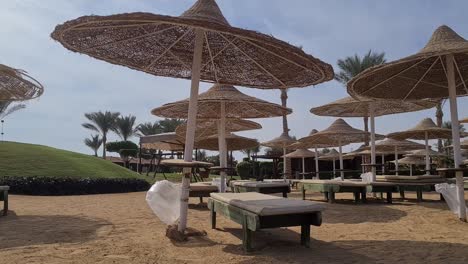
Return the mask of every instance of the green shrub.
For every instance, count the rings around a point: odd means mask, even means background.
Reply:
[[[78,195],[93,194],[116,193],[120,193],[146,191],[150,188],[150,184],[146,181],[141,179],[121,178],[75,178],[37,177],[10,177],[6,176],[4,177],[0,177],[0,185],[6,185],[10,186],[10,192],[14,194],[39,195]]]
[[[236,167],[237,174],[239,175],[241,179],[249,179],[251,175],[252,165],[251,163],[246,161],[241,161],[243,162],[238,163]]]

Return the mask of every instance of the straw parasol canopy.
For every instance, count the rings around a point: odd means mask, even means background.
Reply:
[[[343,146],[348,144],[355,143],[363,142],[367,136],[368,137],[370,133],[352,127],[342,119],[338,119],[331,124],[328,128],[312,135],[300,139],[299,142],[309,144],[322,144],[339,146],[339,145]],[[376,135],[376,139],[382,139],[385,137],[382,135]]]
[[[195,135],[195,142],[203,138],[209,137],[218,134],[218,125],[216,120],[198,120]],[[260,129],[263,127],[260,124],[252,121],[241,119],[226,119],[226,132],[235,132],[251,130]],[[175,133],[181,138],[185,138],[186,134],[187,124],[182,124],[177,127]]]
[[[171,151],[184,151],[184,141],[179,138],[173,131],[172,133],[164,133],[155,135],[145,136],[140,137],[140,147],[147,149],[153,149]]]
[[[57,26],[52,34],[52,38],[58,41],[66,48],[72,51],[83,53],[95,58],[159,76],[189,79],[192,77],[192,64],[197,30],[201,31],[203,39],[202,57],[200,71],[201,81],[270,89],[311,86],[333,79],[333,70],[331,66],[305,53],[299,48],[259,32],[232,27],[224,16],[214,0],[199,0],[180,16],[176,17],[146,13],[131,13],[106,16],[84,16]]]
[[[204,167],[208,168],[213,166],[214,165],[213,163],[198,161],[194,161],[188,162],[183,160],[177,159],[169,159],[161,161],[161,164],[168,166],[177,167],[185,167],[189,168]]]
[[[44,88],[39,82],[30,76],[23,70],[15,69],[2,64],[0,64],[0,101],[20,101],[32,99],[39,97],[43,94]]]
[[[234,87],[229,85],[225,85],[215,84],[207,91],[198,95],[198,106],[197,119],[222,119],[221,105],[224,103],[225,107],[225,118],[263,118],[276,117],[292,113],[291,109],[244,94]],[[189,99],[169,103],[152,110],[152,114],[162,117],[169,118],[182,118],[186,119],[188,117]]]
[[[403,158],[398,160],[399,165],[400,164],[411,165],[425,165],[425,161],[426,160],[415,157],[405,157]],[[396,161],[391,161],[392,163],[396,163]]]
[[[232,133],[226,134],[227,151],[236,151],[246,149],[250,149],[258,146],[259,142],[255,139],[239,136]],[[219,150],[219,143],[218,136],[216,135],[201,140],[194,143],[196,148],[210,150],[214,151]]]
[[[393,138],[399,140],[409,139],[420,140],[425,140],[427,134],[427,139],[431,139],[450,138],[452,137],[452,133],[451,129],[443,128],[438,127],[431,118],[426,118],[421,121],[414,127],[405,131],[391,133],[387,135],[389,138]]]
[[[316,145],[325,144],[331,145],[339,147],[340,159],[340,170],[343,170],[342,146],[347,145],[353,143],[357,143],[362,142],[371,134],[369,133],[352,127],[342,119],[338,119],[326,129],[306,137],[300,139],[299,142],[306,144]],[[381,135],[375,135],[375,137],[379,139],[383,139],[385,137]],[[344,173],[345,172],[341,171],[341,177],[344,181]]]
[[[69,50],[86,54],[95,58],[159,76],[191,79],[191,84],[184,157],[187,161],[191,161],[195,134],[198,90],[200,81],[246,86],[256,88],[271,89],[295,87],[306,87],[333,79],[334,74],[331,66],[305,53],[299,48],[258,32],[232,27],[224,17],[215,0],[199,0],[179,17],[166,16],[147,13],[133,13],[105,16],[89,16],[81,17],[58,26],[51,36]],[[186,227],[188,207],[189,173],[187,172],[182,180],[181,191],[180,221],[178,227],[178,232],[183,233]],[[221,184],[223,192],[224,186],[222,176]],[[220,148],[225,147],[225,142]],[[221,163],[226,161],[221,158]]]
[[[459,121],[461,123],[468,123],[468,118],[465,118]]]
[[[389,151],[394,151],[395,149],[399,151],[409,151],[413,150],[424,149],[425,147],[424,145],[419,143],[407,140],[398,140],[390,138],[388,138],[384,140],[376,143],[376,150],[384,152]]]
[[[283,155],[287,158],[306,158],[315,157],[315,153],[306,149],[298,149],[293,152],[289,153],[285,155]]]
[[[444,25],[436,29],[426,46],[416,54],[388,63],[371,68],[363,72],[350,81],[347,86],[349,94],[355,97],[360,97],[401,100],[406,101],[430,98],[436,99],[441,98],[450,98],[450,104],[452,128],[458,128],[457,96],[468,96],[468,87],[467,83],[468,77],[468,42],[449,27]],[[460,137],[458,129],[452,129],[454,148],[454,158],[455,168],[458,168],[461,162]],[[457,196],[460,202],[464,200],[462,173],[457,173]],[[461,220],[466,221],[466,208],[461,205],[458,213]]]
[[[410,101],[406,102],[386,100],[374,100],[362,98],[363,99],[358,100],[352,97],[346,97],[318,107],[311,108],[310,113],[320,116],[345,117],[371,117],[371,110],[375,116],[381,116],[400,113],[419,111],[435,107],[438,101],[429,100]]]
[[[269,141],[263,142],[260,144],[263,146],[273,148],[280,148],[289,149],[291,145],[297,142],[297,141],[288,135],[288,133],[282,133],[280,136]]]
[[[407,157],[425,157],[427,153],[428,152],[424,149],[420,149],[422,150],[416,150],[412,151],[405,155]],[[440,157],[447,156],[446,154],[440,153],[435,151],[431,149],[429,149],[429,151],[428,155],[431,157]]]

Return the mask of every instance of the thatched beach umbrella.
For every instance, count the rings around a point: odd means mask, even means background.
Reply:
[[[393,161],[392,162],[396,164],[397,163],[401,164],[408,165],[410,169],[410,176],[413,176],[413,165],[419,166],[424,165],[425,165],[425,160],[420,158],[414,157],[410,157],[408,156],[401,159]]]
[[[399,172],[399,170],[398,155],[405,151],[411,151],[413,150],[424,149],[425,147],[426,146],[412,141],[406,140],[398,140],[390,138],[388,138],[384,140],[377,143],[376,144],[376,151],[383,151],[381,152],[389,151],[393,151],[395,156],[395,172],[397,176]]]
[[[404,156],[409,157],[427,157],[425,156],[434,157],[443,157],[448,155],[441,153],[435,151],[431,149],[428,151],[424,149],[420,149],[422,150],[417,150],[411,151],[407,154]]]
[[[346,97],[331,103],[310,109],[310,112],[316,115],[322,116],[345,117],[369,117],[370,119],[371,134],[370,138],[371,146],[371,163],[376,164],[375,141],[375,117],[401,113],[419,111],[435,107],[438,101],[425,100],[406,102],[400,102],[388,100],[382,100],[360,99],[358,100],[352,97]],[[376,168],[372,167],[373,176],[375,181]]]
[[[196,126],[195,137],[195,141],[218,134],[218,120],[210,119],[212,120],[197,120]],[[226,119],[226,132],[235,132],[260,129],[263,127],[260,124],[249,120],[239,119]],[[175,132],[180,138],[185,138],[186,134],[187,126],[186,124],[182,124],[177,127]]]
[[[140,137],[140,147],[147,149],[163,150],[170,151],[180,151],[184,150],[184,140],[181,139],[173,132],[169,133],[163,133],[154,135],[144,136]]]
[[[37,98],[43,94],[44,88],[39,82],[30,76],[23,70],[15,69],[2,64],[0,64],[0,101],[22,101]]]
[[[468,118],[465,118],[459,121],[461,123],[468,123]]]
[[[336,160],[339,160],[340,154],[339,152],[334,149],[331,149],[330,152],[324,155],[320,156],[319,157],[320,160],[325,160],[332,161],[333,163],[333,176],[336,177]],[[353,159],[353,157],[345,157],[345,155],[342,155],[343,160],[349,159]]]
[[[283,178],[285,179],[287,178],[286,171],[286,161],[287,157],[285,157],[287,153],[287,149],[294,149],[289,147],[291,145],[297,142],[297,141],[288,135],[288,133],[283,132],[280,136],[269,141],[263,142],[260,145],[272,148],[281,148],[283,151]]]
[[[258,140],[250,138],[239,136],[232,133],[227,133],[225,136],[226,145],[227,151],[236,151],[245,149],[256,148],[259,144]],[[215,151],[219,150],[219,139],[217,135],[215,135],[195,142],[195,147],[201,149]],[[221,168],[225,169],[227,167],[221,164]],[[221,161],[221,155],[220,158]]]
[[[301,49],[267,35],[253,31],[232,27],[223,15],[215,0],[199,0],[180,16],[176,17],[146,13],[133,13],[105,16],[84,16],[57,26],[51,36],[70,50],[86,54],[95,58],[159,76],[191,79],[190,102],[184,159],[191,162],[194,141],[199,83],[201,81],[268,89],[296,87],[306,87],[333,79],[333,70],[331,66],[305,53]],[[186,226],[189,189],[189,171],[187,170],[181,186],[181,213],[178,230],[184,233]]]
[[[360,97],[401,100],[405,101],[429,98],[450,98],[451,121],[453,128],[459,128],[457,100],[457,96],[468,96],[468,87],[467,83],[468,75],[468,42],[446,25],[438,28],[424,48],[415,54],[399,60],[374,67],[361,73],[348,83],[348,92],[354,97]],[[460,133],[459,129],[452,129],[452,135],[454,151],[455,168],[459,168],[461,162]],[[464,204],[463,171],[458,171],[456,176],[458,199],[460,204]],[[460,206],[459,217],[466,222],[466,206]]]
[[[320,178],[319,161],[319,155],[318,150],[319,148],[336,147],[336,145],[332,144],[311,144],[300,142],[298,142],[290,146],[291,148],[295,149],[299,148],[303,148],[307,149],[310,148],[314,148],[315,154],[315,173],[317,178]],[[318,132],[318,130],[314,129],[312,129],[308,136],[312,136],[314,134]]]
[[[306,149],[296,149],[295,151],[284,155],[284,157],[289,158],[301,158],[302,160],[302,167],[303,179],[305,176],[305,158],[314,157],[316,157],[316,153],[313,152]]]
[[[217,130],[219,143],[218,143],[220,155],[220,164],[221,168],[227,168],[227,153],[225,136],[227,131],[226,126],[226,120],[234,118],[264,118],[280,116],[284,114],[289,114],[293,111],[273,103],[268,102],[242,93],[233,86],[216,84],[207,91],[199,95],[197,100],[198,110],[196,117],[198,121],[206,119],[211,120],[217,120],[218,129]],[[161,117],[170,118],[188,118],[190,99],[173,102],[151,110],[153,114]],[[221,174],[221,181],[225,183],[226,173],[222,169]],[[220,191],[224,192],[224,184],[221,184],[222,187]]]
[[[411,139],[418,140],[425,140],[426,156],[426,173],[429,174],[431,169],[430,165],[429,148],[429,139],[439,139],[443,138],[446,139],[452,137],[452,133],[451,129],[444,128],[440,128],[429,118],[424,119],[414,127],[406,131],[398,132],[391,133],[387,135],[389,138],[393,138],[399,140]]]
[[[360,130],[353,128],[342,119],[338,119],[326,129],[307,137],[301,138],[299,142],[307,144],[331,144],[335,145],[339,147],[340,159],[340,174],[343,181],[344,179],[343,162],[342,151],[342,147],[349,144],[363,142],[366,137],[370,136],[370,133]],[[381,135],[376,135],[376,138],[380,139],[385,138]]]

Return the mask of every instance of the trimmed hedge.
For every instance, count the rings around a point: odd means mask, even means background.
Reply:
[[[0,185],[6,185],[10,186],[10,193],[16,194],[37,195],[51,196],[66,195],[79,195],[94,194],[117,193],[121,193],[146,191],[150,188],[150,184],[146,181],[141,179],[121,178],[99,178],[95,179],[89,178],[65,178],[43,177],[0,177]]]

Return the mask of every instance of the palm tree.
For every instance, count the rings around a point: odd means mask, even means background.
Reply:
[[[288,97],[287,92],[288,94],[288,89],[281,89],[281,103],[282,107],[287,107],[287,101]],[[287,119],[287,115],[285,113],[282,117],[283,127],[283,133],[286,133],[286,135],[289,131],[288,123]]]
[[[106,153],[107,133],[114,128],[116,121],[120,114],[121,113],[108,111],[104,112],[98,111],[100,112],[86,113],[85,116],[89,121],[89,123],[83,123],[82,126],[93,131],[100,133],[102,137],[103,150],[103,154],[102,156],[104,160],[106,157]]]
[[[115,132],[123,141],[127,141],[130,138],[135,135],[137,131],[136,124],[136,117],[132,115],[130,115],[126,116],[118,117],[115,121],[115,126],[114,126],[110,129]]]
[[[18,104],[11,106],[12,101],[0,101],[0,119],[3,119],[9,115],[19,110],[26,108],[26,105],[22,104]]]
[[[350,57],[347,57],[343,60],[338,60],[337,62],[338,68],[341,70],[335,74],[335,79],[345,85],[353,78],[360,73],[369,68],[378,65],[382,64],[386,62],[384,52],[380,53],[375,53],[370,50],[369,49],[368,53],[361,58],[356,54]],[[368,122],[368,117],[364,117],[364,129],[367,133],[369,131]],[[369,146],[369,140],[367,137],[364,145]]]
[[[94,152],[94,156],[97,157],[98,157],[98,153],[97,155],[98,150],[102,144],[103,142],[99,135],[92,135],[91,138],[86,138],[84,141],[85,145],[91,148]]]
[[[443,115],[444,117],[443,108],[444,103],[445,105],[446,99],[441,99],[436,106],[436,115],[435,113],[436,118],[436,122],[438,127],[442,127],[443,125]],[[438,139],[438,151],[439,153],[443,153],[443,144],[442,139]]]
[[[160,122],[149,123],[151,122],[145,122],[147,123],[143,123],[137,126],[137,128],[139,136],[146,136],[153,135],[157,134],[162,133],[162,129],[159,123]]]
[[[184,124],[184,121],[179,119],[163,119],[165,120],[160,120],[159,123],[160,126],[162,131],[160,132],[165,133],[174,132],[179,125]]]
[[[248,159],[250,160],[251,154],[251,153],[255,153],[255,154],[259,152],[260,152],[260,146],[255,146],[257,147],[246,149],[240,151],[245,154],[246,154]]]

